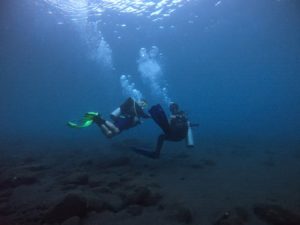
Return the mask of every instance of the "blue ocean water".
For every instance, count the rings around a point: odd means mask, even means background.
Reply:
[[[161,224],[166,225],[183,224],[278,225],[300,225],[300,162],[300,5],[298,0],[55,0],[0,0],[0,225],[49,225],[53,224],[96,225],[146,225]],[[177,102],[192,123],[198,123],[199,127],[193,127],[195,148],[186,148],[185,142],[166,142],[162,148],[161,157],[155,160],[136,153],[131,146],[153,149],[161,129],[150,119],[144,120],[141,124],[110,139],[106,138],[95,124],[86,128],[74,129],[66,125],[68,121],[78,122],[88,111],[99,112],[105,119],[129,97],[139,100],[146,99],[149,108],[155,104],[161,104],[169,116],[169,102]]]
[[[252,1],[225,0],[217,1],[210,0],[154,1],[71,1],[37,0],[35,1],[1,1],[0,39],[1,73],[0,79],[1,117],[1,135],[10,137],[21,136],[48,136],[84,138],[88,137],[101,138],[94,128],[80,132],[68,129],[65,125],[66,121],[79,119],[87,111],[98,111],[108,117],[109,113],[121,104],[129,95],[136,96],[134,91],[139,91],[140,96],[147,99],[149,106],[160,102],[167,109],[168,101],[176,101],[188,113],[190,120],[199,123],[200,127],[194,131],[196,137],[200,142],[206,138],[255,139],[271,141],[298,141],[300,132],[300,96],[299,57],[300,53],[299,4],[295,1],[274,0]],[[147,120],[144,124],[126,134],[138,138],[141,133],[155,136],[159,131],[155,125]],[[120,78],[123,74],[127,80],[122,86]]]

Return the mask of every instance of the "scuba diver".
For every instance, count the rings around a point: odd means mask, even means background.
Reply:
[[[136,101],[130,97],[122,104],[115,110],[110,114],[110,116],[113,122],[104,119],[99,113],[95,112],[90,112],[86,113],[82,121],[82,124],[78,125],[78,124],[72,122],[68,122],[68,126],[75,128],[81,128],[90,126],[93,122],[97,124],[101,129],[104,134],[107,138],[111,138],[122,132],[124,130],[126,130],[136,126],[141,123],[141,117],[146,119],[151,117],[146,113],[142,110],[147,106],[146,102],[142,100]]]
[[[194,145],[193,136],[191,127],[198,126],[198,124],[191,124],[187,118],[184,112],[179,109],[179,105],[173,102],[168,106],[171,113],[169,122],[166,115],[160,104],[153,106],[149,111],[149,113],[157,124],[163,130],[164,134],[159,135],[157,139],[156,147],[154,151],[149,151],[145,149],[134,147],[132,147],[135,152],[142,155],[152,158],[156,159],[160,157],[160,153],[164,143],[164,141],[169,141],[178,142],[186,138],[187,147],[193,147]]]

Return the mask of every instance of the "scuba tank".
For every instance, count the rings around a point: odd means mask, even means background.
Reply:
[[[186,143],[187,147],[194,147],[194,140],[193,136],[192,129],[190,122],[188,120],[187,125],[188,123],[188,129],[186,137]]]

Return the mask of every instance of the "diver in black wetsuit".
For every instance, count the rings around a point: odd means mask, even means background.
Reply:
[[[95,123],[99,126],[106,137],[111,138],[118,134],[124,130],[126,130],[136,126],[141,123],[141,118],[145,118],[146,119],[151,117],[148,114],[143,111],[143,109],[146,105],[145,101],[135,101],[131,98],[128,98],[123,104],[111,113],[111,118],[113,122],[104,119],[99,115],[93,116],[92,118]]]
[[[153,152],[144,149],[133,147],[133,149],[138,153],[147,156],[151,158],[159,158],[161,150],[163,146],[164,141],[172,141],[177,142],[182,140],[186,138],[189,140],[188,146],[193,148],[193,143],[190,123],[187,118],[184,112],[179,110],[179,106],[175,103],[171,103],[169,107],[171,114],[169,122],[162,108],[159,104],[152,107],[149,111],[153,119],[161,128],[165,133],[158,136],[156,147]],[[195,124],[191,126],[198,126]]]

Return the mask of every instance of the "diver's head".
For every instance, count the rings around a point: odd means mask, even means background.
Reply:
[[[169,106],[169,109],[172,114],[175,114],[179,112],[179,105],[177,103],[173,102],[171,102]]]
[[[139,101],[138,99],[137,104],[143,109],[147,107],[147,103],[146,100],[142,99],[140,100]]]

